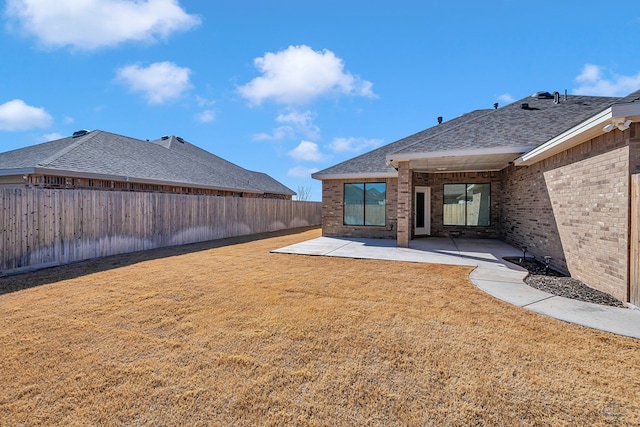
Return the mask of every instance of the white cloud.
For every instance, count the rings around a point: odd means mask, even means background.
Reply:
[[[303,140],[297,147],[292,150],[288,152],[288,155],[297,160],[302,161],[309,161],[318,162],[324,160],[325,156],[321,153],[317,144],[312,142]]]
[[[60,139],[65,137],[65,135],[63,135],[57,132],[52,132],[54,133],[48,133],[43,135],[42,140],[44,142],[52,141]]]
[[[309,178],[310,178],[312,174],[318,171],[320,169],[314,168],[306,168],[302,166],[297,166],[288,170],[287,175],[291,177],[304,179]]]
[[[165,61],[154,63],[147,67],[142,67],[138,65],[132,65],[126,66],[117,70],[117,79],[127,85],[132,91],[143,93],[145,97],[150,104],[161,104],[169,100],[174,99],[179,97],[191,87],[189,78],[191,71],[189,68],[183,68],[176,65],[174,63]]]
[[[215,112],[211,110],[205,110],[195,115],[196,122],[197,121],[201,123],[209,123],[214,121],[215,119]]]
[[[506,103],[504,104],[509,104],[514,102],[517,100],[508,93],[504,93],[504,94],[498,96],[497,99],[502,102]]]
[[[278,140],[291,139],[295,138],[295,133],[292,127],[287,126],[284,126],[273,129],[272,133],[261,133],[253,135],[253,140],[259,141],[270,140]]]
[[[41,44],[47,47],[61,47],[68,46],[81,50],[90,50],[108,46],[113,46],[129,41],[153,42],[159,39],[167,39],[170,34],[197,26],[200,22],[200,18],[186,13],[175,0],[7,0],[6,14],[17,21],[19,26],[25,33],[35,36]]]
[[[316,51],[305,45],[289,46],[286,50],[275,53],[267,53],[262,57],[254,59],[254,65],[263,75],[238,88],[239,93],[253,104],[259,105],[264,101],[270,99],[278,103],[287,104],[302,104],[307,103],[320,96],[331,94],[339,94],[372,97],[376,95],[371,91],[372,83],[344,71],[344,64],[342,59],[336,57],[334,53],[326,49],[320,52]]]
[[[196,95],[195,100],[196,98],[196,103],[201,107],[211,106],[215,104],[216,102],[215,100],[211,100],[198,95]]]
[[[254,135],[254,140],[274,140],[293,139],[300,135],[310,139],[319,138],[320,130],[313,122],[315,115],[313,112],[309,111],[300,112],[296,111],[289,111],[288,113],[277,115],[276,122],[285,124],[274,129],[271,134],[263,133]]]
[[[19,131],[37,128],[45,128],[50,126],[53,120],[51,116],[44,108],[29,106],[23,100],[15,99],[0,105],[0,130],[9,131]]]
[[[630,76],[619,75],[613,74],[599,66],[592,64],[585,64],[581,72],[575,79],[580,86],[572,91],[578,95],[605,96],[623,96],[640,89],[640,73]]]
[[[358,152],[363,151],[367,149],[371,149],[376,148],[382,145],[383,141],[379,139],[369,139],[358,137],[339,137],[334,139],[328,147],[333,151],[338,153],[349,152]]]
[[[299,134],[304,135],[309,138],[316,138],[319,136],[320,130],[318,126],[314,124],[315,114],[310,111],[299,112],[297,111],[292,111],[286,114],[281,114],[276,118],[276,122],[289,124]]]
[[[601,79],[601,70],[599,66],[591,64],[585,64],[581,73],[576,79],[579,83],[592,83],[597,81]]]

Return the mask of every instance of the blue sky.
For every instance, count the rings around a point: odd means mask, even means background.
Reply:
[[[640,88],[640,13],[636,0],[618,1],[609,8],[590,0],[537,1],[503,0],[393,1],[359,0],[210,2],[199,0],[9,0],[2,2],[0,51],[0,152],[67,136],[77,129],[99,129],[144,140],[173,134],[243,167],[267,173],[293,189],[311,187],[311,200],[321,200],[321,185],[309,174],[437,124],[438,115],[447,120],[476,109],[491,108],[495,101],[502,106],[541,90],[593,95],[622,96]]]

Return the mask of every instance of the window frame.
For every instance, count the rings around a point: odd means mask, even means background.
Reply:
[[[460,183],[451,183],[443,184],[443,204],[442,202],[443,209],[442,224],[446,227],[491,227],[491,189],[492,187],[491,182],[464,182]],[[484,185],[488,186],[488,203],[487,207],[488,211],[487,220],[487,224],[478,225],[470,224],[468,223],[469,217],[468,210],[469,202],[468,197],[469,187],[474,185]],[[445,190],[446,186],[452,186],[455,185],[464,185],[465,187],[464,193],[465,197],[464,210],[464,218],[465,224],[449,224],[445,223],[445,219],[444,206],[448,205],[446,204]]]
[[[342,201],[343,215],[343,226],[368,227],[386,227],[387,209],[387,182],[383,181],[377,181],[373,182],[347,182],[343,183],[343,196]],[[383,219],[382,224],[368,224],[367,221],[366,209],[367,203],[367,186],[371,185],[384,185],[384,204],[382,205],[383,209]],[[347,193],[346,189],[348,185],[362,185],[362,223],[348,223],[347,220],[347,208],[346,210],[347,202],[346,197]]]

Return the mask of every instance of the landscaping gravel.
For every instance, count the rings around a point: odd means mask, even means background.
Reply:
[[[592,288],[578,280],[564,275],[554,270],[545,268],[545,265],[537,261],[528,259],[524,262],[519,258],[505,258],[505,260],[519,265],[527,269],[530,274],[523,280],[526,284],[532,287],[555,295],[587,302],[615,307],[626,308],[626,306],[620,301],[608,294]]]

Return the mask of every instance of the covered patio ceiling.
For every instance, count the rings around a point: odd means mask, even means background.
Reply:
[[[457,150],[447,151],[439,151],[420,153],[402,153],[401,155],[393,154],[387,155],[387,162],[395,168],[397,168],[400,161],[408,161],[411,169],[417,172],[438,173],[461,172],[496,171],[505,168],[517,158],[534,147],[529,146],[525,147],[500,147],[488,149]]]

